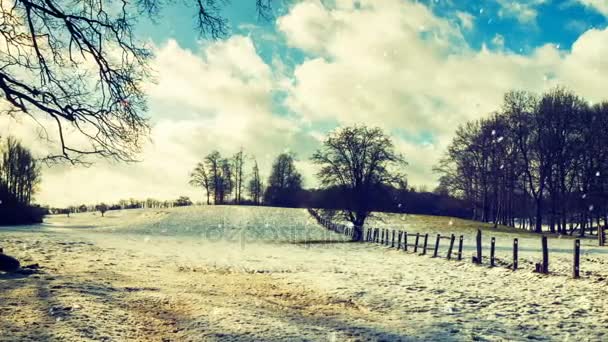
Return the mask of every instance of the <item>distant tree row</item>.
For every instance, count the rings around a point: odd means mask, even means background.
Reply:
[[[441,176],[438,191],[453,195],[467,201],[473,210],[473,219],[488,222],[530,229],[540,233],[545,226],[551,232],[571,234],[578,229],[583,236],[586,229],[608,222],[608,129],[608,103],[590,104],[572,92],[562,88],[556,88],[540,96],[525,91],[511,91],[506,94],[501,109],[488,118],[467,123],[459,128],[444,157],[435,169]]]
[[[66,208],[49,208],[48,211],[52,214],[65,214],[69,216],[70,214],[75,213],[93,212],[98,211],[104,216],[107,211],[116,210],[136,209],[155,208],[168,208],[184,206],[189,206],[194,204],[188,196],[181,196],[177,199],[172,201],[162,201],[150,198],[145,200],[129,199],[123,199],[114,204],[101,203],[94,205],[85,205],[87,204],[69,206]]]

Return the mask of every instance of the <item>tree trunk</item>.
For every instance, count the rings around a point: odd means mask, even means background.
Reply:
[[[536,217],[535,232],[540,233],[542,233],[542,197],[538,197],[540,198],[536,200]]]
[[[358,242],[362,242],[363,240],[363,225],[354,225],[352,240]]]

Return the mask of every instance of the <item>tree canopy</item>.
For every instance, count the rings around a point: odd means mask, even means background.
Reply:
[[[349,200],[347,207],[343,212],[345,218],[353,224],[355,228],[353,238],[356,242],[362,239],[363,225],[373,208],[372,197],[382,186],[396,184],[402,182],[405,178],[400,169],[406,165],[404,158],[395,151],[392,141],[379,127],[372,128],[364,126],[351,126],[337,129],[329,134],[323,143],[322,147],[313,154],[312,161],[320,166],[317,175],[323,186],[328,187],[335,186],[341,189],[344,197]]]

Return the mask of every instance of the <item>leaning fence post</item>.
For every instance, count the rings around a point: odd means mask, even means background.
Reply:
[[[440,234],[437,234],[435,243],[433,256],[434,258],[438,256],[439,244],[441,236]]]
[[[478,229],[476,239],[476,257],[473,258],[474,263],[481,264],[482,262],[482,233],[481,229]]]
[[[414,253],[416,253],[418,248],[419,237],[419,233],[416,233],[416,236],[414,248]]]
[[[577,239],[574,242],[574,253],[573,274],[573,278],[576,278],[575,279],[580,277],[580,241],[581,240]]]
[[[404,251],[408,251],[408,246],[407,235],[408,237],[407,231],[404,231],[403,237]]]
[[[448,251],[447,258],[449,260],[451,260],[451,257],[454,244],[455,240],[455,235],[453,234],[451,234],[450,243]]]
[[[491,240],[490,260],[490,267],[494,267],[495,265],[495,237],[492,237]]]
[[[427,251],[428,234],[427,232],[424,237],[423,248],[422,254],[420,255],[426,255]]]
[[[519,239],[515,238],[513,244],[513,271],[517,270],[518,266],[518,240]]]
[[[458,254],[458,259],[459,261],[462,260],[462,255],[463,243],[463,239],[464,239],[463,235],[460,235],[459,239]]]

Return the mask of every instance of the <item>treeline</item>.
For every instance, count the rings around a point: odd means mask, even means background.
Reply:
[[[9,137],[0,141],[0,224],[6,225],[34,223],[41,222],[44,213],[43,209],[31,205],[34,195],[40,182],[40,167],[29,150],[13,137]]]
[[[271,172],[266,184],[262,180],[257,162],[254,157],[246,156],[242,150],[229,157],[224,157],[217,151],[213,151],[197,164],[190,177],[190,184],[202,188],[205,192],[207,204],[244,204],[292,207],[300,206],[299,194],[302,190],[302,177],[295,167],[295,156],[290,153],[283,153],[277,156],[272,166]],[[250,173],[244,170],[248,160],[252,165]]]
[[[52,214],[64,214],[68,215],[74,213],[94,212],[99,211],[104,215],[106,211],[115,210],[135,209],[158,208],[168,208],[184,206],[189,206],[194,204],[190,198],[186,196],[181,196],[174,200],[159,200],[151,198],[140,200],[132,198],[128,199],[124,199],[112,204],[101,203],[92,205],[88,204],[74,205],[63,208],[48,208],[48,212]]]
[[[591,104],[572,92],[562,88],[556,88],[540,96],[526,91],[511,91],[506,94],[501,109],[488,118],[470,122],[458,128],[456,135],[436,170],[441,176],[438,192],[453,195],[467,202],[471,207],[473,219],[532,230],[539,232],[544,230],[564,234],[579,230],[581,235],[594,227],[607,222],[608,202],[608,102]]]

